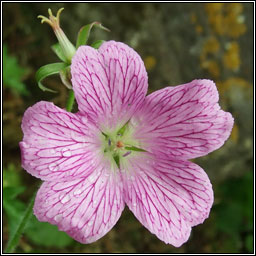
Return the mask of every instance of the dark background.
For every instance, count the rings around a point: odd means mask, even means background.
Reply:
[[[93,244],[83,245],[76,242],[50,224],[39,223],[33,216],[15,252],[22,253],[191,253],[253,253],[253,3],[92,3],[3,3],[3,120],[3,155],[4,221],[3,237],[5,246],[9,236],[13,234],[15,227],[32,195],[39,185],[39,180],[26,173],[21,167],[18,143],[22,140],[21,121],[25,109],[41,100],[53,101],[57,105],[64,108],[68,92],[56,75],[45,80],[44,84],[53,89],[58,90],[57,94],[40,91],[35,80],[35,73],[40,66],[57,61],[56,57],[49,47],[57,41],[48,24],[41,25],[37,15],[48,15],[47,9],[51,8],[54,14],[62,7],[66,8],[61,16],[61,26],[71,41],[75,43],[78,30],[84,25],[98,20],[111,30],[110,34],[96,28],[92,31],[89,44],[98,39],[122,41],[135,49],[143,58],[149,77],[149,92],[165,87],[185,83],[197,78],[209,78],[216,82],[220,95],[220,104],[223,109],[232,113],[235,119],[234,128],[229,139],[221,149],[194,161],[204,168],[212,181],[215,197],[214,204],[209,218],[201,225],[194,227],[189,241],[179,248],[164,244],[142,226],[126,208],[116,226],[105,236]]]

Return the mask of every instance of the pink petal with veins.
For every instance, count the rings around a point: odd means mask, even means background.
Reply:
[[[172,157],[183,159],[191,159],[196,157],[203,156],[222,146],[229,136],[233,127],[234,119],[230,113],[222,111],[218,103],[218,92],[214,83],[209,80],[195,80],[189,83],[173,87],[168,87],[157,91],[147,96],[142,109],[138,111],[131,121],[137,125],[136,138],[144,143],[145,148],[151,152],[160,155],[165,155]]]
[[[192,226],[200,224],[208,217],[213,201],[213,193],[211,184],[207,175],[199,166],[191,162],[171,159],[169,160],[157,158],[145,159],[138,157],[138,159],[134,158],[131,162],[127,172],[122,174],[124,185],[124,199],[129,208],[140,222],[151,232],[164,242],[178,247],[188,240]]]
[[[139,109],[144,100],[148,88],[147,79],[147,74],[143,62],[138,54],[132,48],[122,43],[113,41],[109,41],[102,44],[98,51],[89,46],[80,46],[72,60],[71,70],[72,76],[72,83],[79,109],[82,113],[86,113],[97,122],[103,123],[110,127],[114,127],[121,122],[123,124],[128,121],[137,109]]]
[[[85,116],[70,113],[57,107],[52,103],[42,101],[27,109],[22,120],[22,128],[24,135],[23,140],[20,145],[22,156],[22,167],[31,174],[43,180],[61,180],[72,179],[83,176],[85,177],[91,173],[94,169],[94,165],[98,165],[101,161],[97,154],[100,142],[97,141],[97,133],[100,133],[93,125],[89,123]]]
[[[39,221],[48,222],[58,226],[59,230],[64,231],[76,240],[82,243],[91,243],[97,240],[106,234],[117,222],[124,208],[124,202],[122,192],[122,184],[119,175],[116,175],[107,171],[103,168],[97,170],[85,179],[85,178],[76,179],[71,181],[63,181],[59,182],[55,181],[47,182],[49,181],[44,182],[40,188],[37,194],[34,207],[34,213],[37,217]]]

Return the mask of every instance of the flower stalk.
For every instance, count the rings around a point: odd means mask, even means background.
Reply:
[[[8,242],[7,245],[5,252],[6,253],[10,253],[14,252],[15,248],[16,248],[23,233],[27,223],[30,219],[32,215],[32,211],[36,194],[35,192],[34,195],[32,197],[27,209],[26,209],[22,218],[20,222],[17,227],[16,231],[12,237]]]
[[[75,99],[74,92],[75,91],[71,90],[69,92],[68,99],[66,105],[66,109],[68,112],[72,112],[73,107]]]

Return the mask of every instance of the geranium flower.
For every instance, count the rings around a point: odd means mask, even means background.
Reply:
[[[34,213],[39,220],[56,225],[80,243],[91,243],[105,235],[116,223],[126,205],[146,228],[164,242],[178,247],[188,240],[192,227],[201,223],[208,217],[213,201],[213,190],[208,177],[202,168],[187,160],[205,155],[221,146],[229,136],[233,125],[233,119],[230,113],[222,111],[218,103],[218,94],[215,84],[209,80],[195,80],[189,83],[173,87],[167,87],[146,96],[148,87],[147,74],[142,60],[134,50],[122,43],[109,41],[96,50],[88,46],[81,46],[73,57],[71,69],[73,88],[79,109],[79,113],[70,113],[48,102],[42,101],[29,108],[25,113],[22,123],[24,138],[20,144],[22,155],[22,165],[28,172],[44,181],[37,194],[34,207]]]

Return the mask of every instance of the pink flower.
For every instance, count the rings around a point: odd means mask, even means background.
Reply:
[[[34,207],[34,213],[39,220],[52,223],[81,243],[91,243],[105,235],[117,222],[126,204],[140,222],[151,232],[164,242],[178,247],[188,240],[192,227],[201,223],[208,217],[213,201],[213,190],[207,175],[202,168],[187,159],[203,156],[222,146],[229,136],[233,125],[233,119],[230,113],[222,111],[218,103],[218,94],[215,84],[209,80],[195,80],[189,83],[173,87],[167,87],[146,96],[148,86],[146,70],[140,57],[133,49],[122,43],[110,41],[105,43],[97,50],[87,46],[80,47],[73,58],[71,68],[73,88],[79,109],[78,113],[70,113],[48,102],[41,101],[28,109],[25,113],[22,123],[24,138],[20,144],[22,155],[22,165],[28,172],[44,181],[37,194]]]

